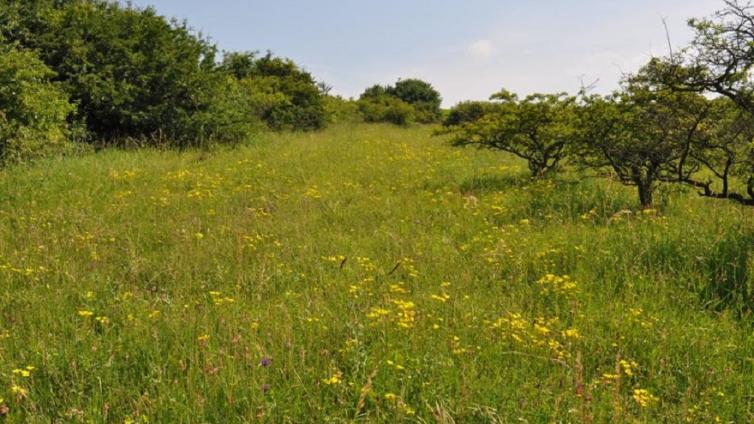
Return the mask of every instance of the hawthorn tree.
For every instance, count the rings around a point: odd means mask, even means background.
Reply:
[[[686,92],[675,92],[657,87],[648,77],[646,67],[639,74],[626,79],[623,89],[605,97],[595,95],[584,98],[580,113],[580,136],[582,143],[579,158],[582,163],[592,167],[610,167],[621,183],[637,187],[639,201],[642,207],[649,207],[653,202],[654,190],[658,182],[677,182],[697,184],[693,177],[699,169],[699,165],[692,154],[710,116],[710,105],[708,100],[699,94]]]
[[[477,119],[450,128],[453,144],[457,146],[470,145],[508,152],[527,161],[528,167],[533,177],[541,177],[557,169],[577,139],[577,107],[575,98],[562,93],[558,94],[532,94],[520,100],[516,94],[504,90],[491,96],[495,105]]]
[[[693,180],[688,182],[702,189],[701,194],[705,196],[731,199],[743,204],[754,205],[754,156],[752,152],[750,123],[754,114],[754,81],[751,76],[754,65],[754,6],[749,2],[726,0],[724,8],[707,18],[690,20],[689,24],[695,35],[690,45],[663,58],[654,58],[650,64],[656,77],[667,87],[678,92],[692,92],[717,95],[725,99],[717,100],[713,111],[717,116],[715,124],[710,127],[711,132],[702,144],[698,144],[694,152],[696,158],[713,177],[706,180]],[[731,189],[732,185],[741,185],[744,189],[737,191]],[[712,180],[716,180],[718,191],[714,189]]]
[[[754,116],[746,111],[739,108],[728,98],[720,97],[711,102],[710,116],[700,137],[697,137],[690,150],[690,157],[707,172],[689,176],[685,182],[701,189],[700,196],[731,199],[743,204],[754,205],[754,164],[752,160],[754,136]],[[736,190],[737,181],[743,181],[743,192]]]

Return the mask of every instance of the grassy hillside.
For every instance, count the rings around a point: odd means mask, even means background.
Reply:
[[[210,152],[110,151],[0,172],[0,392],[9,422],[347,422],[356,419],[373,422],[425,421],[436,422],[627,422],[748,422],[754,420],[754,339],[751,311],[754,276],[754,209],[699,198],[692,193],[662,190],[656,210],[628,213],[637,204],[632,189],[573,173],[540,183],[528,180],[525,165],[496,152],[450,148],[427,129],[342,125],[317,134],[271,135],[251,146]]]

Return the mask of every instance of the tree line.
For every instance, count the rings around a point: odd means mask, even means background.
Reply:
[[[658,183],[682,184],[695,188],[703,197],[729,199],[747,205],[754,205],[754,81],[751,76],[754,59],[754,9],[749,3],[725,1],[725,8],[706,19],[693,19],[688,22],[695,34],[691,44],[664,57],[654,58],[637,72],[624,77],[619,89],[607,95],[590,94],[589,88],[583,88],[576,96],[563,93],[530,95],[523,98],[504,90],[491,96],[489,102],[463,102],[453,108],[444,120],[442,133],[451,133],[454,145],[470,145],[506,151],[525,160],[533,177],[542,177],[558,171],[565,163],[596,170],[608,169],[622,183],[636,187],[640,204],[645,208],[653,204],[653,194]]]
[[[326,86],[288,59],[248,52],[220,52],[207,38],[191,30],[187,23],[164,18],[151,8],[141,8],[105,0],[0,0],[0,162],[18,161],[70,149],[76,142],[106,144],[132,143],[183,147],[238,142],[258,128],[310,130],[322,128],[326,123]]]
[[[192,30],[186,22],[166,19],[151,8],[141,8],[111,0],[0,0],[0,164],[65,153],[83,145],[122,145],[186,147],[239,142],[260,130],[317,130],[336,120],[359,120],[402,124],[436,122],[440,116],[440,95],[428,83],[414,79],[405,79],[389,87],[374,86],[357,102],[329,95],[330,87],[289,59],[253,52],[222,52],[204,36]]]

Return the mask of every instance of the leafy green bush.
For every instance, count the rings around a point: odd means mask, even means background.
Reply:
[[[182,147],[218,138],[223,139],[242,137],[243,127],[227,128],[237,111],[228,110],[230,104],[221,95],[227,88],[225,76],[215,71],[215,46],[193,33],[185,23],[170,22],[150,8],[142,9],[102,0],[74,1],[37,0],[33,2],[5,2],[0,6],[3,18],[0,31],[7,41],[39,52],[41,58],[57,75],[78,107],[79,114],[94,137],[111,141],[129,137],[152,137],[158,134]]]
[[[431,84],[418,79],[399,80],[393,87],[387,87],[387,94],[391,95],[413,106],[416,113],[417,122],[427,123],[438,122],[441,112],[440,107],[442,99],[439,92],[433,88]]]
[[[361,95],[359,101],[360,110],[366,122],[387,122],[399,125],[406,125],[412,122],[430,123],[437,122],[442,114],[440,109],[441,99],[440,95],[429,83],[416,79],[399,80],[394,86],[385,86],[375,85],[368,88]]]
[[[388,95],[384,95],[379,97],[367,98],[359,100],[359,109],[363,117],[366,122],[385,122],[405,126],[415,121],[415,117],[416,111],[411,105],[397,98]]]
[[[326,121],[325,96],[317,82],[310,73],[300,69],[292,60],[275,57],[269,52],[264,56],[257,58],[254,53],[246,52],[226,53],[220,69],[241,81],[249,90],[245,91],[252,98],[250,105],[254,114],[264,121],[272,129],[314,130],[324,128]],[[257,87],[257,94],[250,88]]]
[[[327,119],[331,123],[356,122],[360,120],[359,106],[358,102],[337,96],[329,95],[325,97],[325,107]]]
[[[449,111],[442,124],[445,127],[451,127],[474,122],[480,119],[486,114],[495,110],[495,104],[485,101],[466,101],[457,104]]]
[[[52,83],[50,79],[54,74],[33,52],[11,49],[0,49],[0,164],[11,162],[20,162],[39,157],[63,152],[70,148],[71,131],[66,118],[74,111],[74,107],[58,84]]]

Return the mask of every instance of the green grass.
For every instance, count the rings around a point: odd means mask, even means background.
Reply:
[[[152,423],[315,422],[610,422],[751,422],[754,418],[754,339],[751,314],[754,277],[754,210],[666,188],[657,196],[657,211],[635,212],[636,193],[615,183],[570,173],[540,183],[528,180],[525,165],[499,152],[450,148],[427,129],[342,124],[321,133],[269,135],[249,146],[208,152],[108,151],[2,171],[0,181],[0,395],[9,409],[7,422],[148,422]]]

